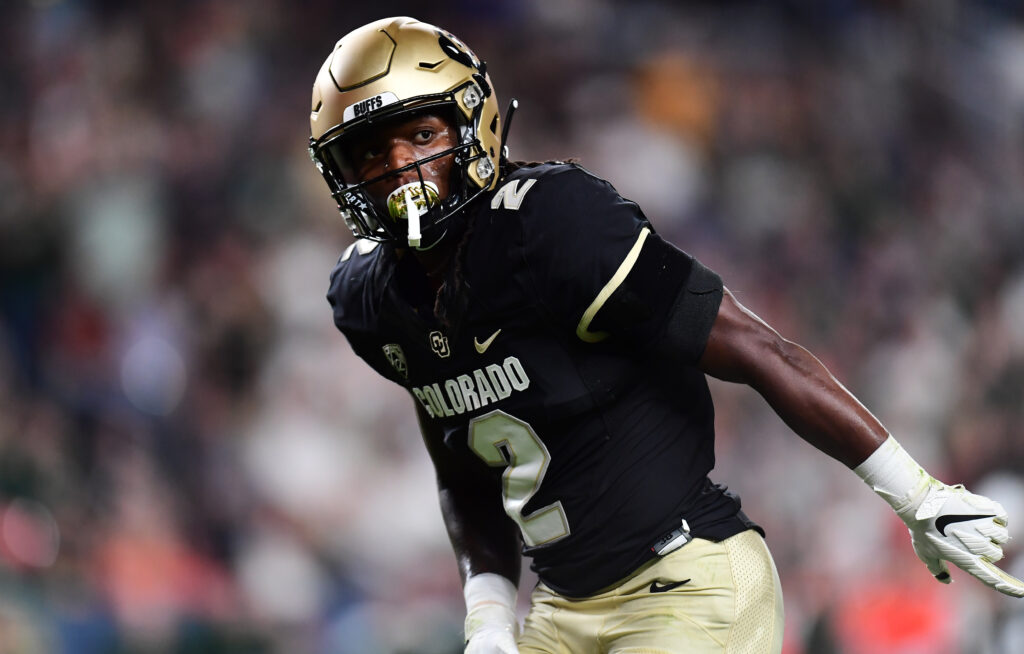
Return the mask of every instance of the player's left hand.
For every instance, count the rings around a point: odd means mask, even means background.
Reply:
[[[950,486],[932,478],[915,499],[898,513],[908,526],[916,554],[940,582],[949,584],[951,580],[946,562],[950,562],[999,592],[1019,598],[1024,596],[1024,582],[1008,574],[993,564],[1003,557],[1002,545],[1009,540],[1006,511],[999,503],[983,496],[970,493],[962,485]]]

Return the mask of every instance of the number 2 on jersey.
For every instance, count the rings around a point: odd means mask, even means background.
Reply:
[[[549,544],[568,535],[570,530],[562,505],[558,501],[538,509],[528,516],[523,514],[524,507],[539,489],[551,458],[547,448],[528,424],[499,410],[495,410],[469,421],[469,444],[471,449],[490,466],[507,466],[503,476],[503,500],[505,511],[520,527],[524,540],[528,546]]]

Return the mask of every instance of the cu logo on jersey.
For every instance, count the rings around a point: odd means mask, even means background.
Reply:
[[[440,358],[446,358],[450,356],[450,350],[448,340],[441,332],[436,330],[429,333],[429,339],[432,351]]]

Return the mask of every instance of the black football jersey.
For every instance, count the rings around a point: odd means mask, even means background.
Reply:
[[[693,536],[717,541],[754,526],[742,513],[737,496],[707,480],[714,463],[713,407],[704,374],[696,368],[721,299],[721,279],[658,236],[637,205],[622,198],[611,185],[572,163],[519,167],[466,210],[469,231],[457,264],[461,279],[450,278],[442,292],[443,321],[435,317],[432,302],[417,303],[409,257],[398,258],[392,246],[361,240],[346,250],[331,275],[329,297],[336,324],[360,356],[379,373],[404,387],[443,430],[446,447],[469,451],[499,479],[495,498],[521,529],[525,552],[542,581],[569,597],[583,597],[618,582],[654,555],[652,545],[686,519]]]

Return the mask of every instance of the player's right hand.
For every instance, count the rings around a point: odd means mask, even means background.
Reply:
[[[946,562],[950,562],[999,592],[1015,597],[1024,597],[1024,581],[1015,578],[993,564],[1003,557],[1002,545],[1009,540],[1006,511],[999,503],[983,496],[970,493],[961,485],[949,486],[931,477],[911,503],[897,512],[908,526],[916,554],[940,582],[949,584],[951,580]]]
[[[482,626],[475,631],[468,642],[464,654],[519,654],[512,628],[508,626],[489,624]]]
[[[518,623],[515,612],[517,588],[509,579],[495,573],[480,573],[467,578],[464,588],[467,610],[464,626],[467,641],[465,654],[519,654],[516,642]]]

